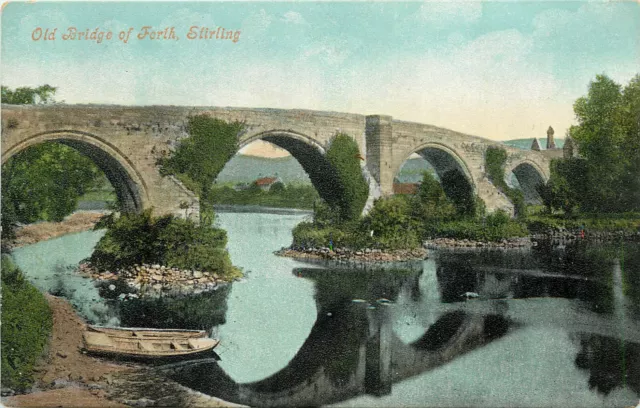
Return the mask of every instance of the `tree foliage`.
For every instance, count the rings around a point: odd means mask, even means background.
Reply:
[[[225,249],[227,239],[225,231],[208,225],[196,225],[193,221],[177,218],[171,215],[157,217],[151,216],[151,210],[147,210],[139,214],[124,214],[118,218],[110,216],[95,227],[108,229],[96,246],[89,260],[96,268],[115,272],[135,265],[148,264],[157,264],[184,269],[193,269],[203,271],[216,272],[222,276],[233,276],[236,272]]]
[[[1,99],[2,103],[21,105],[30,104],[48,104],[54,102],[54,96],[57,88],[46,84],[35,88],[25,87],[17,88],[13,90],[5,86],[1,86]]]
[[[577,142],[580,155],[586,160],[586,176],[588,188],[581,196],[581,207],[582,211],[601,212],[620,212],[640,209],[640,75],[636,75],[624,89],[605,75],[599,75],[590,83],[587,95],[578,99],[573,105],[578,125],[571,128],[570,135]]]
[[[13,228],[16,223],[29,223],[42,220],[51,221],[59,221],[75,210],[78,198],[99,183],[102,173],[93,162],[72,148],[52,142],[48,142],[28,148],[7,160],[2,169],[2,229],[5,237],[12,238],[14,234]],[[43,85],[35,88],[23,87],[13,90],[2,85],[2,102],[12,104],[45,104],[54,102],[56,88],[49,85]]]
[[[22,391],[28,389],[33,383],[34,370],[36,362],[43,354],[52,326],[52,318],[49,306],[43,295],[26,280],[20,269],[15,266],[10,257],[3,255],[1,260],[2,274],[2,302],[1,371],[2,387],[8,387]]]
[[[30,147],[9,158],[3,166],[2,177],[2,198],[3,230],[11,229],[9,224],[16,222],[30,223],[42,220],[51,221],[60,221],[75,210],[78,198],[92,188],[97,187],[102,173],[98,167],[88,158],[71,148],[54,142],[48,142]]]
[[[505,149],[495,146],[489,146],[485,152],[485,170],[490,181],[503,193],[504,193],[514,206],[515,214],[517,216],[525,216],[525,202],[523,193],[519,190],[508,186],[505,180],[505,167],[507,159],[507,153]]]
[[[636,211],[640,210],[640,75],[636,75],[624,88],[605,75],[599,75],[590,83],[587,95],[576,100],[574,108],[578,125],[571,127],[569,134],[576,141],[581,159],[569,158],[560,160],[552,166],[551,177],[547,185],[542,190],[546,195],[545,203],[550,210],[560,208],[569,213],[577,211],[610,213]]]
[[[345,221],[357,220],[360,216],[368,198],[369,188],[368,184],[363,175],[360,165],[360,159],[361,155],[357,143],[348,135],[340,133],[335,136],[326,154],[330,163],[337,173],[339,181],[343,188],[343,193],[341,197],[336,197],[336,202],[341,219]]]
[[[189,117],[188,130],[189,137],[181,141],[170,157],[159,160],[162,174],[171,174],[187,178],[192,181],[191,185],[195,185],[198,194],[201,200],[200,205],[201,221],[208,223],[212,222],[213,212],[213,206],[207,199],[213,182],[229,160],[236,154],[238,147],[238,136],[244,128],[244,124],[240,122],[229,123],[205,114]]]

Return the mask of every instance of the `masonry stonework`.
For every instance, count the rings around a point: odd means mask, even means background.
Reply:
[[[93,159],[103,170],[114,186],[126,209],[137,211],[151,207],[158,213],[198,216],[198,199],[174,178],[161,176],[156,165],[157,159],[166,154],[183,138],[188,137],[187,126],[190,115],[207,114],[226,121],[242,121],[246,128],[239,138],[240,148],[260,138],[273,143],[290,151],[307,171],[315,185],[325,191],[335,185],[334,179],[323,162],[324,154],[337,132],[353,136],[365,158],[365,165],[383,195],[392,194],[394,178],[407,158],[417,152],[429,160],[439,173],[454,170],[460,171],[468,180],[473,189],[485,202],[489,210],[502,209],[512,211],[513,205],[488,180],[484,171],[484,152],[488,146],[499,145],[508,152],[508,172],[525,163],[538,172],[541,180],[549,177],[549,159],[539,152],[519,150],[490,140],[424,124],[396,121],[390,116],[295,110],[209,107],[148,106],[142,107],[93,105],[47,105],[25,106],[2,105],[2,162],[27,147],[47,141],[57,141],[70,145]]]

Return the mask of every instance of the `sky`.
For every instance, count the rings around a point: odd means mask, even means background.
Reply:
[[[640,2],[409,2],[180,2],[39,2],[10,2],[2,7],[1,52],[2,84],[11,87],[49,84],[59,88],[55,99],[69,103],[98,103],[132,105],[174,105],[290,108],[391,115],[395,119],[426,123],[496,140],[537,137],[543,139],[550,124],[559,138],[574,121],[572,103],[587,92],[589,82],[602,72],[624,85],[640,70]],[[238,35],[237,39],[188,39],[191,26],[204,27],[217,33],[218,26]],[[110,40],[63,39],[70,27],[113,33]],[[144,26],[157,30],[174,27],[176,39],[137,39]],[[131,30],[126,44],[118,35]],[[55,31],[55,39],[45,40],[48,31]]]

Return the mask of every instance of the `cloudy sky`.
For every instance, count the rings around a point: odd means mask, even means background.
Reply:
[[[585,94],[589,81],[602,72],[623,84],[640,71],[640,3],[634,2],[431,2],[425,3],[341,2],[115,3],[10,3],[2,10],[2,84],[12,87],[50,84],[59,87],[57,99],[72,103],[102,103],[132,105],[195,105],[294,108],[391,115],[397,119],[427,123],[498,140],[545,136],[546,128],[551,124],[559,137],[573,121],[572,101]],[[240,31],[239,40],[188,40],[187,35],[191,26]],[[113,32],[111,41],[62,40],[69,27]],[[139,40],[135,36],[145,25],[158,30],[174,26],[178,40]],[[57,28],[55,40],[43,40],[45,29]],[[117,38],[119,33],[133,29],[127,44]]]

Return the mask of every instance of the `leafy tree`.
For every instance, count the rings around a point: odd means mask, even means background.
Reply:
[[[275,182],[271,187],[269,191],[270,194],[284,194],[286,190],[286,186],[281,182]]]
[[[569,134],[577,143],[579,153],[583,160],[580,164],[574,159],[564,159],[553,167],[550,184],[547,188],[549,195],[546,200],[551,206],[555,205],[567,210],[567,205],[558,205],[558,202],[571,203],[568,207],[577,207],[584,212],[616,212],[637,211],[640,207],[640,75],[636,75],[624,89],[605,75],[597,75],[595,80],[590,83],[587,95],[576,100],[574,108],[578,125],[571,127]]]
[[[54,96],[57,88],[47,84],[35,88],[27,87],[21,87],[13,90],[5,86],[1,86],[1,99],[2,103],[22,105],[25,104],[46,104],[54,102]]]
[[[16,223],[28,223],[42,220],[59,221],[72,212],[76,207],[78,197],[97,185],[102,173],[92,161],[70,147],[51,142],[31,147],[10,158],[3,166],[2,177],[2,228],[4,236],[8,238],[14,238],[14,227]],[[49,85],[43,85],[35,88],[21,87],[13,90],[5,86],[1,86],[1,98],[3,103],[16,104],[44,104],[53,103],[57,88]]]
[[[414,200],[410,208],[414,218],[427,223],[454,217],[456,212],[456,208],[452,202],[447,196],[441,184],[435,179],[433,175],[427,172],[423,172],[423,179],[419,187]]]
[[[185,269],[193,269],[218,273],[222,276],[231,277],[237,276],[238,272],[232,265],[228,254],[225,249],[227,238],[225,231],[208,225],[196,225],[193,221],[169,216],[153,217],[150,209],[138,214],[124,214],[116,219],[112,216],[104,219],[96,228],[107,228],[106,232],[96,246],[89,260],[99,270],[119,271],[137,264],[158,264]]]
[[[408,248],[418,247],[420,243],[420,222],[413,217],[411,209],[412,203],[407,197],[399,195],[387,197],[376,200],[372,209],[362,221],[364,231],[373,231],[373,238],[376,246],[389,249]]]
[[[326,154],[329,161],[337,173],[340,182],[343,188],[343,195],[335,199],[341,219],[345,221],[355,220],[359,218],[368,198],[369,190],[368,184],[364,178],[360,165],[360,159],[361,155],[357,143],[350,136],[340,133],[335,136]]]
[[[171,157],[159,160],[162,174],[172,174],[187,178],[192,181],[191,185],[195,184],[200,200],[200,211],[201,223],[210,224],[213,220],[213,205],[208,198],[213,182],[225,165],[235,154],[238,148],[238,136],[244,128],[244,123],[238,122],[228,123],[205,114],[189,117],[188,128],[189,137],[181,141],[177,148],[172,152]]]
[[[92,188],[97,187],[102,173],[92,161],[71,148],[54,142],[47,142],[26,149],[7,160],[3,167],[2,182],[2,198],[3,230],[12,228],[8,224],[15,222],[30,223],[41,220],[52,221],[60,221],[75,210],[78,198]]]
[[[548,182],[537,187],[537,189],[545,205],[551,213],[555,209],[563,210],[569,216],[578,210],[583,196],[588,190],[585,175],[587,171],[585,160],[580,158],[569,158],[567,159],[556,159],[551,161],[551,176]]]

